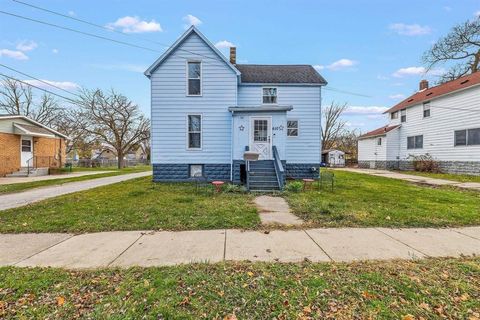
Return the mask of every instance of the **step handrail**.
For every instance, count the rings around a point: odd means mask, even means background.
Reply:
[[[27,172],[28,176],[30,174],[30,170],[31,168],[33,169],[35,167],[34,162],[35,156],[33,156],[29,159],[28,159],[26,163],[27,163]],[[31,167],[31,162],[33,162],[33,164]]]
[[[285,171],[282,163],[276,146],[272,146],[273,155],[274,161],[274,165],[278,183],[280,190],[283,190],[284,186],[284,179]]]

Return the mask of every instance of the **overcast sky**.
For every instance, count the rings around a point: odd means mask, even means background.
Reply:
[[[323,95],[323,105],[333,102],[348,103],[350,107],[346,116],[349,125],[364,132],[382,125],[387,121],[381,112],[414,92],[418,87],[418,82],[425,77],[434,82],[437,75],[443,71],[441,67],[426,75],[420,60],[422,54],[437,39],[448,32],[452,26],[480,14],[480,0],[449,1],[445,0],[403,1],[210,1],[156,1],[24,0],[31,4],[95,23],[128,34],[124,35],[103,30],[31,8],[9,0],[0,0],[0,10],[142,46],[151,50],[131,47],[0,14],[0,63],[27,73],[70,91],[75,91],[80,86],[108,89],[115,88],[139,104],[145,113],[149,115],[150,103],[149,81],[142,72],[159,57],[161,53],[181,35],[189,25],[194,24],[226,54],[230,45],[237,45],[237,62],[242,63],[273,64],[312,64],[330,82]],[[26,77],[0,67],[1,72],[24,80]],[[56,90],[63,95],[69,94]]]

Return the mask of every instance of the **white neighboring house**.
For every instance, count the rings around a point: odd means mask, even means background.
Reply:
[[[322,153],[322,163],[324,163],[331,167],[344,167],[345,165],[345,152],[344,152],[340,150],[333,149],[329,149],[327,150],[323,150]]]
[[[360,136],[358,143],[358,157],[359,167],[378,169],[412,169],[413,156],[429,154],[438,162],[442,171],[446,172],[471,174],[480,175],[480,71],[437,86],[429,88],[426,80],[420,81],[420,90],[411,96],[386,111],[390,120],[389,124]]]

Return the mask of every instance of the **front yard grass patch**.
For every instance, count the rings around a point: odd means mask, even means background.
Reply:
[[[0,268],[0,318],[11,319],[71,319],[75,318],[108,319],[313,319],[479,319],[480,312],[480,257],[453,259],[429,259],[416,261],[363,262],[349,263],[323,263],[317,264],[306,262],[299,264],[259,263],[231,263],[182,265],[169,267],[75,271],[51,268],[24,268],[8,267]]]
[[[450,180],[454,181],[463,182],[475,182],[480,183],[480,176],[469,175],[461,174],[439,173],[424,172],[414,171],[395,171],[404,174],[408,174],[432,178]]]
[[[97,171],[108,171],[108,172],[83,176],[73,177],[69,177],[66,174],[63,178],[59,178],[63,175],[59,175],[58,179],[36,181],[30,182],[1,185],[0,186],[0,195],[3,194],[23,191],[35,188],[54,185],[65,184],[63,183],[82,181],[125,174],[147,171],[151,171],[153,167],[149,166],[145,166],[140,166],[128,167],[123,169],[101,168],[74,168],[72,172]]]
[[[155,183],[151,181],[152,177],[144,177],[62,196],[50,199],[26,206],[0,212],[0,233],[39,232],[92,232],[118,230],[158,230],[163,229],[174,230],[211,229],[234,228],[253,228],[260,222],[256,209],[252,203],[252,195],[237,193],[224,193],[216,194],[211,191],[196,192],[195,185],[186,183]]]
[[[405,181],[363,174],[340,171],[335,171],[335,183],[334,192],[325,186],[320,190],[309,190],[297,193],[287,193],[285,196],[295,214],[315,226],[336,227],[349,226],[404,227],[436,227],[480,225],[480,193],[473,191],[464,191],[449,187],[432,187],[416,185]]]

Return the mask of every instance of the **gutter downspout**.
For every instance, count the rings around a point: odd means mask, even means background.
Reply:
[[[233,184],[233,161],[234,135],[233,120],[233,116],[234,112],[232,111],[230,111],[231,117],[231,121],[230,119],[231,125],[231,143],[230,162],[230,180]]]

